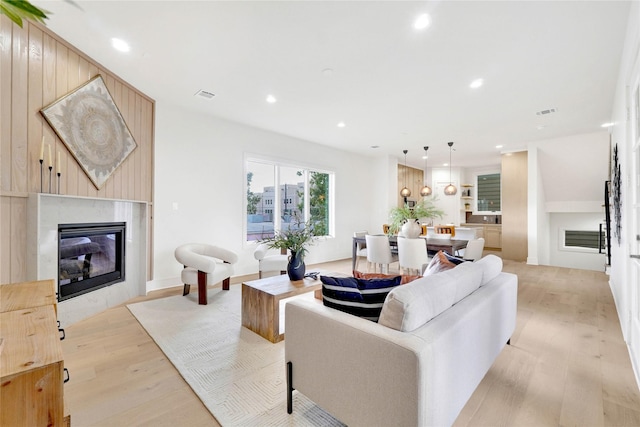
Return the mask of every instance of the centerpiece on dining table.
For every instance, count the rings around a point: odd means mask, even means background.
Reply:
[[[422,232],[422,227],[419,220],[426,221],[435,218],[442,218],[445,212],[435,206],[436,197],[429,198],[425,197],[411,208],[407,203],[400,207],[395,207],[390,210],[389,217],[389,229],[388,234],[393,235],[397,234],[409,238],[417,238]]]
[[[275,232],[274,236],[266,237],[260,240],[261,243],[267,244],[269,248],[287,250],[289,253],[287,269],[287,273],[291,281],[303,280],[306,269],[304,258],[307,252],[307,246],[312,244],[318,238],[315,234],[314,229],[314,225],[311,221],[303,222],[299,220],[295,220],[292,222],[282,224],[283,228]]]

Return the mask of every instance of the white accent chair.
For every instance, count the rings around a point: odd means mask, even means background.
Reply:
[[[376,270],[377,264],[381,264],[381,272],[388,273],[389,264],[393,263],[398,261],[398,255],[392,254],[388,236],[384,235],[366,235],[365,239],[367,247],[367,261],[374,264],[374,273]]]
[[[360,257],[368,258],[367,257],[367,249],[366,242],[363,243],[359,242],[357,243],[356,252],[356,257],[355,270],[358,270],[358,261]],[[368,231],[361,231],[357,232],[354,232],[354,237],[365,237],[368,233]]]
[[[430,263],[425,240],[421,238],[407,238],[399,236],[397,240],[398,249],[399,265],[400,269],[409,270],[415,270],[417,274],[422,275],[426,266]]]
[[[254,252],[254,257],[259,263],[259,278],[261,278],[264,271],[279,271],[281,275],[286,272],[288,261],[288,256],[286,253],[274,254],[269,255],[268,252],[270,248],[267,244],[261,243],[256,248]]]
[[[233,265],[238,261],[237,254],[228,250],[213,245],[198,243],[188,243],[180,246],[176,249],[174,254],[177,261],[184,265],[181,275],[182,282],[184,283],[183,295],[189,294],[191,284],[198,284],[198,303],[202,305],[207,305],[207,286],[222,282],[222,290],[229,290],[230,278],[234,271]]]
[[[468,243],[461,256],[466,260],[474,261],[482,258],[483,251],[485,243],[484,238],[479,238],[477,239],[469,240]]]

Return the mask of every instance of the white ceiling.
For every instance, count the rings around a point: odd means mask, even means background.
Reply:
[[[422,168],[423,146],[429,145],[429,166],[449,161],[448,141],[454,141],[453,166],[481,166],[499,163],[499,152],[525,148],[528,141],[602,131],[601,124],[609,121],[629,9],[629,2],[601,1],[330,1],[195,1],[76,1],[76,5],[65,1],[33,1],[51,12],[47,27],[162,105],[169,102],[199,112],[358,153],[402,155],[402,149],[409,149],[409,163]],[[433,24],[422,32],[411,27],[415,17],[429,12]],[[129,41],[132,50],[124,55],[109,46],[112,36]],[[217,94],[211,101],[193,96],[200,88]],[[480,89],[470,90],[469,83],[479,77],[486,82]],[[540,117],[535,112],[556,107],[556,113]],[[272,93],[279,101],[272,105],[264,101]]]

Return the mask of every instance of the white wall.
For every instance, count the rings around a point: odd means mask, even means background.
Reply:
[[[638,283],[632,283],[631,276],[632,262],[629,257],[630,253],[629,244],[634,238],[630,225],[631,217],[631,198],[629,181],[622,184],[622,224],[623,230],[622,241],[620,245],[614,240],[611,253],[610,283],[614,298],[624,337],[628,345],[637,380],[640,385],[640,314],[638,304],[633,301],[638,301]],[[613,114],[610,121],[614,123],[611,135],[612,144],[618,144],[622,175],[630,178],[631,161],[629,153],[634,142],[630,126],[630,122],[627,118],[630,114],[631,110],[628,100],[631,98],[629,92],[634,86],[640,75],[640,64],[638,56],[640,45],[640,3],[632,2],[623,53],[613,106]]]
[[[178,284],[181,267],[174,258],[174,249],[180,244],[190,242],[207,242],[225,247],[239,254],[239,261],[235,268],[235,275],[257,273],[257,262],[253,257],[253,245],[244,242],[243,229],[243,209],[245,176],[243,161],[245,153],[266,156],[335,172],[336,186],[336,238],[329,238],[312,246],[306,259],[307,263],[323,262],[351,257],[351,237],[355,230],[380,228],[382,212],[387,213],[386,195],[379,191],[374,183],[384,185],[389,170],[377,174],[377,167],[388,167],[387,159],[372,159],[282,135],[200,115],[158,102],[156,108],[154,227],[154,281],[147,285],[148,290]]]
[[[598,218],[596,221],[604,221],[604,184],[609,176],[609,136],[607,132],[599,131],[591,133],[536,141],[528,143],[528,156],[529,208],[528,224],[529,236],[527,262],[536,265],[552,265],[573,268],[601,269],[587,266],[598,265],[589,254],[571,254],[557,250],[557,241],[560,230],[558,221],[552,221],[553,216],[559,214],[575,214],[574,220],[581,224],[585,218]],[[591,229],[598,230],[596,222]]]
[[[431,168],[432,181],[430,181],[434,196],[436,197],[435,206],[443,210],[445,214],[443,218],[439,219],[434,219],[434,224],[450,224],[459,225],[461,221],[461,208],[462,206],[460,196],[461,192],[460,183],[460,168],[451,168],[451,174],[448,168]],[[444,189],[451,181],[457,188],[458,192],[452,196],[448,196],[444,194]]]
[[[601,271],[605,271],[605,255],[575,248],[573,249],[566,249],[562,247],[562,240],[561,235],[565,230],[577,230],[598,231],[599,224],[604,221],[602,215],[595,213],[551,213],[549,216],[549,229],[553,231],[549,234],[549,246],[547,247],[549,256],[549,261],[548,265],[589,270]]]

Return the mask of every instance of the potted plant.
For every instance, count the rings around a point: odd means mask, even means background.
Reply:
[[[292,223],[288,223],[289,227],[275,232],[274,236],[267,237],[260,240],[261,243],[266,243],[269,248],[282,249],[288,250],[290,253],[288,260],[287,272],[291,280],[303,280],[305,273],[304,257],[307,252],[307,246],[313,243],[317,238],[314,232],[313,222],[309,221],[305,222],[295,221]]]
[[[396,234],[400,233],[406,237],[415,238],[419,236],[422,230],[418,220],[424,218],[433,218],[437,217],[442,218],[445,212],[437,208],[434,203],[437,198],[433,198],[425,198],[419,202],[414,207],[410,207],[407,203],[400,207],[395,207],[391,209],[389,216],[389,234]]]

